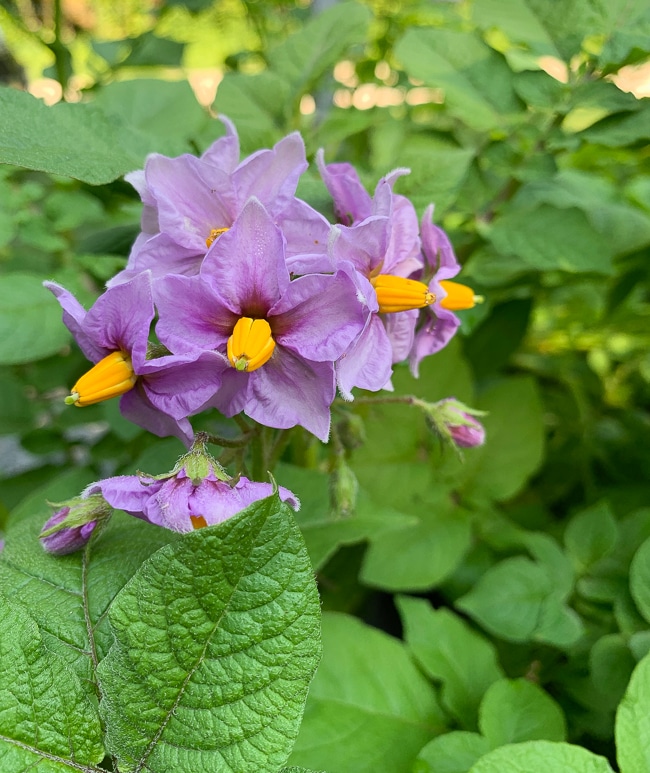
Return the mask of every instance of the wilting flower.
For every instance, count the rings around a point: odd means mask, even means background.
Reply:
[[[426,312],[425,322],[416,333],[409,359],[412,373],[417,377],[420,363],[423,358],[440,350],[451,340],[460,325],[460,320],[454,311],[471,308],[483,298],[476,296],[471,288],[456,282],[448,281],[460,272],[460,266],[455,256],[452,246],[444,230],[432,223],[434,205],[430,205],[424,212],[421,227],[422,249],[429,268],[433,275],[428,287],[436,299]]]
[[[364,324],[364,313],[350,269],[345,267],[332,275],[310,274],[291,281],[285,258],[283,235],[259,201],[253,198],[248,203],[232,228],[214,243],[203,262],[199,277],[168,276],[155,283],[156,304],[160,315],[156,331],[162,343],[177,354],[217,351],[223,356],[219,372],[222,386],[207,403],[229,417],[242,411],[260,423],[271,427],[286,428],[300,424],[323,440],[327,440],[330,419],[329,408],[335,395],[334,362],[358,335]]]
[[[451,397],[440,401],[431,407],[430,417],[433,421],[434,427],[442,436],[446,437],[459,447],[466,448],[483,445],[486,436],[485,429],[476,416],[485,415],[485,412],[469,408],[461,402]]]
[[[63,309],[63,320],[87,358],[97,365],[78,380],[65,402],[81,407],[121,395],[120,410],[125,417],[157,435],[174,435],[190,445],[193,434],[187,416],[194,412],[212,395],[219,384],[218,370],[213,366],[220,358],[213,353],[199,354],[167,355],[147,360],[149,329],[154,316],[150,272],[145,272],[125,283],[108,289],[87,312],[70,292],[54,282],[43,283],[58,299]]]
[[[171,472],[156,476],[139,475],[112,477],[90,485],[86,491],[99,492],[115,509],[120,509],[149,522],[179,532],[186,532],[220,523],[244,509],[254,502],[269,496],[275,491],[273,484],[254,482],[244,477],[231,478],[213,457],[206,452],[203,438],[199,435],[190,451],[182,457]],[[293,493],[283,487],[278,487],[279,498],[295,509],[299,509],[299,502]]]
[[[42,545],[47,552],[57,555],[65,555],[76,551],[84,547],[87,543],[98,525],[104,522],[110,517],[112,509],[100,494],[96,493],[92,494],[84,492],[81,496],[69,500],[65,502],[53,505],[57,510],[44,525],[39,536]]]
[[[155,278],[170,273],[192,276],[197,274],[206,252],[233,224],[251,195],[259,199],[282,229],[287,241],[287,257],[298,261],[300,272],[315,259],[322,261],[325,254],[330,226],[324,217],[294,195],[299,177],[307,167],[304,144],[300,134],[295,132],[283,138],[272,149],[260,150],[239,163],[240,147],[235,127],[226,117],[220,117],[226,128],[226,135],[216,141],[199,157],[187,154],[172,158],[155,153],[147,157],[144,170],[128,174],[126,178],[137,190],[143,200],[142,232],[134,244],[126,269],[111,280],[110,285],[121,283],[144,269],[151,269]]]

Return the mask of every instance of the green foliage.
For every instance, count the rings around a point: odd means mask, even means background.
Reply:
[[[323,617],[323,659],[310,689],[302,726],[290,760],[298,764],[308,764],[328,770],[355,773],[400,773],[409,771],[419,749],[432,737],[443,729],[444,719],[433,689],[415,666],[401,642],[346,615],[326,613]]]
[[[15,88],[0,87],[0,516],[6,543],[0,562],[1,770],[122,770],[299,773],[611,773],[615,759],[622,773],[650,771],[647,715],[650,595],[648,250],[650,246],[649,104],[616,86],[624,66],[647,61],[650,17],[644,0],[568,0],[559,8],[545,0],[466,0],[456,3],[339,2],[320,14],[313,4],[196,0],[168,3],[95,4],[92,18],[71,18],[65,4],[58,28],[39,7],[6,6],[0,17],[9,50],[34,79],[55,74],[70,101],[51,106]],[[332,440],[326,448],[294,430],[265,458],[225,445],[221,459],[233,474],[270,471],[303,502],[295,518],[273,500],[224,525],[179,538],[119,512],[83,553],[57,558],[43,553],[37,536],[54,503],[64,501],[101,476],[170,470],[183,447],[176,441],[153,438],[124,420],[113,403],[76,410],[61,400],[87,366],[41,281],[55,278],[89,307],[124,261],[139,230],[142,205],[122,176],[142,167],[147,153],[199,153],[224,132],[219,113],[235,121],[244,154],[270,146],[289,131],[301,130],[310,160],[321,146],[328,161],[353,163],[369,191],[394,167],[412,169],[395,184],[421,214],[431,201],[464,266],[460,278],[486,299],[465,313],[455,341],[421,365],[419,379],[397,366],[385,404],[364,393],[334,407]],[[433,402],[452,396],[486,412],[487,444],[457,455],[433,434],[411,396]],[[331,204],[313,165],[301,181],[300,195],[326,213]],[[201,107],[185,79],[209,72],[219,83],[213,106]],[[192,423],[228,440],[242,429],[213,413]],[[319,650],[314,568],[324,602],[323,659],[304,702]],[[343,506],[332,476],[344,468],[352,494]]]

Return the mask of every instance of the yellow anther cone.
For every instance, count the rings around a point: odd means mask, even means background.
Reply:
[[[474,294],[472,288],[462,284],[447,280],[441,280],[440,285],[448,295],[440,301],[440,305],[447,310],[455,311],[473,308],[477,303],[481,302],[483,298]]]
[[[227,353],[230,364],[238,370],[250,372],[259,368],[267,362],[271,357],[275,348],[275,343],[269,323],[263,319],[254,319],[242,316],[237,322],[227,343]]]
[[[224,233],[230,229],[227,227],[223,227],[221,228],[211,229],[210,233],[206,239],[206,247],[211,247],[215,240]]]
[[[120,350],[106,356],[79,379],[73,387],[69,396],[64,399],[67,404],[73,404],[78,407],[85,407],[123,394],[130,390],[135,385],[137,378],[132,366],[130,357]]]
[[[427,285],[419,281],[386,274],[381,274],[370,280],[377,294],[380,313],[392,313],[425,307],[435,302],[435,295],[429,291]]]

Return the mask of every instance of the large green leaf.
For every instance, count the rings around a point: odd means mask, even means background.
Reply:
[[[459,609],[467,613],[490,632],[504,639],[515,642],[538,641],[549,642],[561,647],[573,645],[583,632],[579,618],[565,603],[569,590],[558,587],[556,574],[551,566],[532,561],[523,556],[516,556],[502,561],[490,568],[464,597],[455,602]]]
[[[42,278],[30,274],[14,273],[3,277],[0,287],[0,364],[14,364],[30,362],[52,355],[61,349],[70,340],[70,334],[61,321],[61,308],[55,298],[42,285]]]
[[[371,17],[369,9],[355,2],[339,2],[315,16],[299,30],[269,52],[269,62],[271,69],[290,83],[294,99],[308,91],[325,72],[333,67],[345,54],[350,46],[364,42]]]
[[[431,686],[411,661],[403,643],[349,616],[327,612],[323,617],[323,659],[310,690],[302,726],[290,759],[292,763],[325,770],[329,773],[409,773],[418,752],[426,742],[443,729],[443,717]]]
[[[0,87],[0,163],[12,164],[78,179],[94,185],[105,184],[140,166],[143,160],[138,152],[134,153],[128,141],[128,130],[119,120],[105,115],[102,111],[89,104],[74,104],[62,103],[49,107],[28,93],[13,89]]]
[[[483,757],[472,767],[469,773],[551,773],[613,773],[612,769],[606,759],[578,746],[560,742],[539,740],[507,745],[494,750]]]
[[[312,564],[315,570],[321,569],[339,546],[376,538],[417,523],[416,516],[405,514],[390,506],[376,502],[362,488],[359,492],[354,512],[345,518],[338,515],[330,507],[329,476],[325,473],[281,463],[276,470],[275,476],[278,482],[290,489],[300,498],[301,508],[296,518],[306,543]]]
[[[408,597],[399,597],[397,604],[403,620],[407,645],[426,673],[434,679],[442,682],[441,701],[463,728],[476,729],[479,705],[487,688],[495,682],[503,678],[504,674],[498,663],[496,650],[489,641],[471,629],[469,625],[451,611],[443,608],[436,610],[425,600]]]
[[[57,657],[44,646],[37,626],[22,606],[10,602],[0,596],[0,768],[8,773],[37,769],[46,773],[69,773],[73,770],[87,770],[84,766],[99,763],[104,758],[99,717],[96,709],[86,695],[76,675]]]
[[[395,47],[395,54],[401,62],[409,76],[421,80],[428,86],[443,89],[446,107],[452,115],[478,131],[491,131],[508,121],[508,115],[520,111],[520,105],[512,86],[511,72],[503,58],[483,42],[480,37],[472,32],[464,32],[443,28],[409,29]]]
[[[129,150],[140,159],[138,167],[142,167],[146,154],[156,152],[172,156],[195,151],[191,141],[211,127],[214,138],[223,132],[222,124],[210,117],[198,102],[189,84],[185,81],[174,82],[150,79],[136,79],[111,83],[98,91],[94,104],[108,116],[113,117],[128,127]]]
[[[587,216],[582,210],[576,207],[559,208],[548,204],[542,204],[535,208],[512,209],[496,220],[492,226],[486,229],[485,235],[497,251],[505,256],[514,255],[537,271],[560,270],[571,272],[582,272],[611,273],[613,250],[594,229]]]
[[[481,732],[489,741],[492,748],[511,743],[535,740],[564,741],[566,737],[566,722],[561,708],[549,695],[537,685],[524,679],[510,680],[504,679],[493,683],[487,691],[481,704],[479,721]]]
[[[289,509],[276,495],[256,504],[221,525],[189,534],[159,551],[145,563],[112,603],[109,615],[116,642],[97,669],[103,698],[100,707],[107,728],[106,745],[124,771],[146,769],[154,773],[210,772],[275,773],[288,756],[298,729],[308,687],[320,657],[319,601],[306,548]]]
[[[0,556],[0,591],[13,600],[23,602],[40,627],[43,640],[48,647],[74,668],[89,694],[95,695],[94,663],[105,655],[113,640],[106,616],[106,611],[114,597],[143,561],[156,549],[174,537],[172,533],[121,513],[116,513],[108,527],[86,551],[58,558],[45,552],[38,539],[39,532],[52,511],[45,501],[61,501],[76,495],[90,481],[87,472],[73,470],[34,494],[14,511],[7,527],[5,548]]]
[[[544,437],[541,400],[536,382],[528,377],[514,377],[493,382],[480,397],[477,407],[488,412],[481,420],[486,429],[486,444],[466,455],[465,463],[458,472],[456,484],[473,496],[485,496],[499,500],[508,499],[517,493],[543,461]]]
[[[398,510],[405,516],[417,516],[417,522],[409,526],[375,535],[365,555],[361,576],[365,583],[390,590],[424,590],[438,585],[456,569],[471,544],[471,531],[468,513],[458,506],[450,492],[436,485],[432,477],[427,481],[410,483],[410,473],[415,465],[379,465],[376,472],[388,484],[391,480],[394,493],[402,500]],[[379,495],[375,502],[382,501]]]
[[[621,773],[648,773],[650,769],[650,726],[647,719],[650,714],[650,655],[647,655],[637,666],[633,673],[625,695],[618,708],[616,719],[616,734],[617,760],[620,767]]]
[[[650,538],[647,538],[639,548],[635,555],[630,568],[630,591],[639,610],[646,621],[650,621]]]
[[[464,731],[453,731],[444,734],[432,740],[421,751],[417,760],[418,767],[414,768],[414,773],[456,773],[468,773],[473,764],[491,749],[488,740],[480,734]]]

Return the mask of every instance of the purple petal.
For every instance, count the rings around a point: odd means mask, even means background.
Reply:
[[[351,227],[338,225],[333,228],[333,237],[330,244],[330,252],[335,265],[344,261],[352,263],[357,270],[365,276],[369,276],[376,268],[381,266],[385,258],[389,235],[390,222],[387,218],[373,216]]]
[[[113,508],[121,510],[138,517],[144,517],[144,511],[147,501],[155,494],[162,484],[159,480],[124,475],[126,476],[116,476],[101,480],[89,485],[84,492],[84,495],[88,494],[101,493],[103,497]]]
[[[373,214],[371,197],[362,184],[355,169],[351,164],[345,163],[324,164],[324,153],[321,148],[316,155],[317,164],[324,182],[334,202],[335,211],[340,222],[349,226],[366,218]]]
[[[225,345],[240,315],[234,313],[228,309],[209,283],[200,277],[184,277],[171,275],[157,281],[154,286],[155,299],[159,314],[156,330],[159,339],[169,349],[176,354],[190,353],[199,350],[215,350]]]
[[[340,270],[334,275],[308,275],[292,281],[281,299],[269,312],[268,317],[278,344],[291,349],[307,359],[321,362],[337,360],[363,329],[367,313],[357,294],[357,289],[348,272],[352,267]]]
[[[134,388],[124,394],[120,399],[120,411],[125,418],[156,435],[161,437],[174,436],[180,439],[188,448],[192,445],[194,435],[190,422],[185,418],[177,420],[159,410],[149,400],[141,383],[137,382]]]
[[[198,358],[194,355],[184,357],[170,356],[147,361],[141,378],[143,389],[152,405],[175,419],[183,419],[198,411],[219,389],[222,373],[230,367],[227,358],[216,352],[203,352]]]
[[[460,267],[454,253],[453,248],[445,232],[432,222],[434,207],[429,204],[423,215],[421,227],[422,249],[428,263],[436,273],[435,277],[438,281],[452,278],[459,273]]]
[[[419,374],[419,364],[423,358],[444,348],[454,335],[460,324],[460,319],[451,311],[439,308],[436,304],[435,311],[437,317],[431,314],[423,327],[416,334],[412,350],[409,357],[411,372],[416,378]]]
[[[351,389],[355,386],[366,390],[377,391],[384,388],[392,373],[392,348],[385,329],[378,315],[373,314],[369,319],[365,329],[353,345],[336,363],[336,372],[339,389],[344,399],[352,399]]]
[[[194,250],[180,246],[168,234],[160,233],[153,236],[147,236],[142,234],[137,238],[125,269],[121,274],[133,276],[146,270],[151,270],[152,279],[163,277],[169,274],[176,274],[188,276],[198,275],[205,252],[205,248],[199,253]],[[126,281],[119,274],[106,285],[111,286]]]
[[[245,410],[250,394],[250,374],[245,372],[241,372],[232,367],[223,372],[221,386],[217,393],[208,402],[205,407],[214,407],[226,417],[231,417]]]
[[[311,273],[328,273],[333,271],[332,263],[328,255],[328,246],[332,232],[332,227],[326,218],[302,200],[293,198],[276,219],[286,241],[286,263],[290,272],[297,275]]]
[[[265,207],[274,214],[281,212],[294,196],[299,177],[307,168],[304,143],[299,133],[295,131],[278,142],[272,150],[261,150],[245,159],[232,175],[232,182],[237,193],[237,200],[242,204],[252,196],[258,198]]]
[[[130,354],[136,374],[140,364],[144,362],[147,350],[150,326],[155,313],[152,299],[151,278],[149,272],[145,272],[124,283],[107,289],[97,300],[86,316],[84,327],[87,334],[108,351],[122,350]]]
[[[388,314],[384,315],[384,321],[387,333],[392,349],[392,362],[395,363],[403,361],[408,357],[413,344],[415,333],[415,329],[419,316],[420,310],[416,309]]]
[[[256,198],[251,198],[229,231],[218,238],[206,256],[201,268],[201,276],[208,277],[230,310],[238,316],[265,317],[268,310],[278,299],[289,283],[289,274],[285,264],[283,236],[262,205]]]
[[[206,241],[212,229],[230,226],[236,213],[234,194],[229,176],[218,168],[188,154],[172,159],[156,153],[148,157],[145,169],[147,183],[156,200],[160,230],[166,233],[180,245],[198,252],[207,250]]]
[[[325,442],[329,436],[330,416],[329,409],[335,395],[334,369],[330,363],[311,362],[298,357],[289,351],[277,347],[273,357],[264,366],[249,375],[250,383],[249,399],[245,411],[253,419],[264,425],[279,428],[286,428],[301,425]]]
[[[231,120],[224,116],[218,116],[218,119],[223,123],[226,128],[226,135],[218,139],[202,154],[200,159],[218,168],[225,173],[231,174],[239,163],[240,149],[238,137],[236,129]]]
[[[42,284],[53,293],[61,305],[63,312],[63,321],[74,337],[78,345],[86,358],[95,363],[107,356],[114,349],[108,348],[102,342],[98,342],[95,338],[86,331],[84,324],[87,313],[74,296],[68,291],[57,283],[50,281],[46,281]]]

